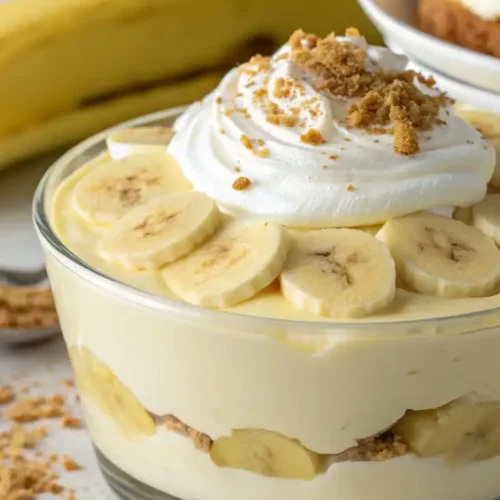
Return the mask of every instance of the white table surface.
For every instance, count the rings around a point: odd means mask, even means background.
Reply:
[[[21,167],[17,166],[0,173],[0,268],[4,267],[32,269],[43,265],[42,254],[31,223],[31,201],[36,186],[51,160],[46,160]],[[51,396],[59,392],[67,395],[66,401],[71,415],[82,418],[81,408],[75,399],[76,390],[64,387],[62,380],[73,377],[62,338],[57,337],[45,343],[14,348],[0,346],[0,385],[11,385],[18,391],[25,387],[31,388],[28,396],[35,395]],[[37,449],[48,455],[53,453],[70,455],[84,468],[80,471],[70,472],[58,470],[61,474],[60,483],[67,488],[74,489],[77,500],[116,500],[115,496],[106,485],[99,471],[86,429],[61,429],[59,419],[36,422],[33,426],[48,425],[49,435],[41,441]],[[11,424],[1,417],[2,406],[0,412],[0,431],[8,429]],[[39,496],[40,500],[50,500],[64,498],[60,496],[45,494]]]

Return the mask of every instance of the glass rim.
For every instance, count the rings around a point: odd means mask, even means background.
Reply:
[[[469,320],[477,320],[500,313],[500,307],[450,316],[438,316],[415,319],[392,321],[357,321],[335,322],[327,319],[315,321],[297,320],[272,317],[258,316],[207,308],[163,297],[138,289],[119,280],[107,275],[84,261],[64,244],[53,229],[47,209],[48,205],[47,190],[61,172],[74,160],[82,156],[92,148],[103,142],[111,132],[135,126],[154,125],[162,121],[176,119],[188,106],[178,106],[138,117],[109,128],[86,139],[70,149],[55,161],[46,172],[37,186],[33,201],[33,220],[36,232],[43,245],[63,266],[83,279],[115,295],[121,296],[130,302],[150,308],[183,316],[190,320],[202,319],[206,321],[212,319],[217,326],[231,320],[233,327],[235,319],[239,326],[259,330],[271,328],[277,332],[318,334],[333,333],[337,330],[347,331],[356,330],[383,330],[383,336],[400,333],[402,328],[410,328],[441,325],[446,326]]]

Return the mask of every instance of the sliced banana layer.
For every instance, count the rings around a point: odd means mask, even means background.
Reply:
[[[377,237],[388,245],[396,264],[398,276],[421,293],[453,298],[462,297],[479,297],[489,295],[500,278],[500,252],[493,241],[476,228],[468,226],[462,222],[436,215],[425,213],[418,213],[390,220],[382,228]]]
[[[497,187],[500,187],[500,116],[492,113],[487,113],[478,111],[469,107],[459,107],[457,110],[459,116],[480,131],[480,132],[488,141],[492,143],[497,152],[497,164],[493,176],[490,181],[490,184]]]
[[[472,221],[473,225],[492,239],[500,247],[500,194],[489,194],[477,205],[472,208]]]
[[[124,129],[112,133],[107,137],[106,141],[109,153],[113,159],[120,159],[128,156],[137,154],[158,153],[166,154],[167,145],[169,144],[174,134],[173,129],[165,127],[155,126],[144,126]]]
[[[366,232],[350,229],[325,229],[306,232],[294,232],[294,243],[287,262],[281,276],[281,285],[283,296],[299,308],[321,315],[336,318],[358,317],[372,313],[390,304],[394,298],[396,277],[394,262],[386,246]]]
[[[105,235],[99,247],[99,253],[104,259],[122,264],[127,267],[152,270],[157,269],[186,255],[213,235],[222,219],[222,216],[213,200],[198,191],[163,195],[133,209],[112,227]]]
[[[109,226],[121,218],[130,210],[160,195],[168,193],[189,191],[192,187],[184,177],[175,161],[164,154],[145,154],[131,156],[118,160],[112,160],[104,162],[98,165],[76,184],[73,193],[72,204],[75,211],[88,222],[97,226]]]
[[[409,447],[411,451],[422,457],[445,455],[452,461],[479,460],[490,458],[500,453],[500,403],[477,403],[471,404],[454,402],[434,410],[416,411],[410,411],[396,424],[395,431]]]
[[[153,419],[127,387],[123,385],[110,368],[95,357],[91,351],[84,347],[71,347],[69,351],[70,356],[80,392],[94,402],[100,409],[114,420],[128,439],[136,439],[144,435],[150,436],[156,434],[156,426]]]
[[[224,229],[205,244],[183,259],[168,266],[163,272],[164,279],[173,292],[188,303],[209,307],[225,307],[249,299],[271,283],[279,274],[285,262],[289,247],[289,236],[285,229],[278,224],[253,221],[234,221],[227,224]]]
[[[272,477],[287,478],[306,480],[311,480],[321,471],[323,463],[321,456],[304,448],[298,441],[293,440],[274,432],[262,430],[235,430],[230,437],[223,437],[214,442],[210,451],[210,455],[214,463],[219,466],[241,469]]]

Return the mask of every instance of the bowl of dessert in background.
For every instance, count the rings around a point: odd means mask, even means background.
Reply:
[[[398,53],[404,53],[411,59],[458,81],[490,91],[500,93],[500,59],[498,55],[500,48],[500,10],[498,2],[492,1],[449,0],[358,0],[361,6],[383,35],[387,46]]]
[[[478,130],[455,115],[453,101],[437,89],[433,80],[406,70],[405,60],[380,47],[370,47],[355,29],[343,36],[321,38],[299,31],[271,58],[258,56],[228,73],[215,91],[186,109],[172,109],[141,118],[88,139],[58,160],[39,185],[34,204],[34,219],[44,250],[61,326],[74,368],[91,437],[106,479],[123,498],[202,500],[381,500],[490,500],[500,497],[500,385],[497,374],[500,343],[500,194],[487,193],[495,173],[495,151]]]

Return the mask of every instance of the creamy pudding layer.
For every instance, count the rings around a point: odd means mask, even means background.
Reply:
[[[90,403],[86,402],[86,412],[92,437],[102,452],[116,465],[139,480],[161,491],[166,491],[180,498],[211,500],[278,500],[328,500],[334,499],[393,500],[490,500],[498,497],[500,490],[500,479],[498,472],[500,457],[451,468],[443,458],[421,459],[411,455],[379,463],[344,463],[334,465],[325,473],[311,481],[287,480],[261,476],[245,471],[216,467],[207,455],[195,450],[189,441],[173,433],[161,429],[156,436],[130,442],[117,432],[113,422]]]

